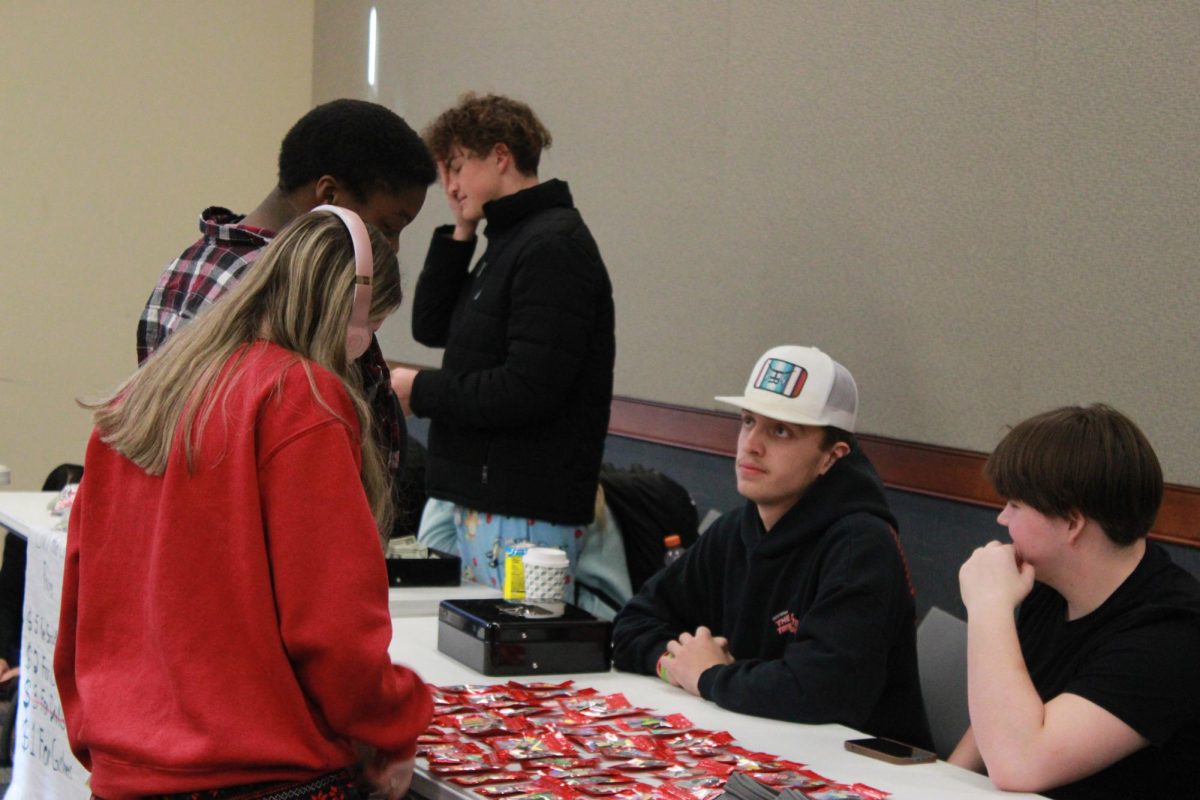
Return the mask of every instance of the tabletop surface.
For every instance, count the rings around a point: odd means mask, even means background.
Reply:
[[[4,491],[0,494],[0,525],[28,538],[35,529],[45,531],[54,529],[60,519],[51,513],[50,505],[58,494],[57,492],[34,492]]]
[[[1033,798],[1039,795],[999,792],[984,776],[944,763],[897,766],[845,751],[844,740],[865,736],[858,731],[839,725],[806,725],[754,717],[727,711],[652,677],[613,671],[567,675],[539,675],[530,680],[557,682],[573,679],[577,688],[591,687],[604,694],[622,692],[634,706],[646,707],[664,714],[682,713],[700,728],[729,731],[740,746],[807,764],[809,768],[832,780],[848,783],[863,783],[891,793],[893,800],[967,800],[978,797]],[[414,668],[427,683],[440,685],[505,683],[510,679],[486,676],[437,651],[437,617],[393,618],[393,638],[389,651],[394,662]],[[422,770],[413,784],[417,792],[432,799],[466,797],[481,800],[479,795],[463,794],[439,782],[433,783]]]

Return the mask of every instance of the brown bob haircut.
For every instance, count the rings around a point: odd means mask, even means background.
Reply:
[[[1163,496],[1163,474],[1154,450],[1140,429],[1128,418],[1108,405],[1097,404],[1086,407],[1065,407],[1034,416],[1018,424],[1004,438],[986,462],[984,474],[1003,498],[1019,501],[1050,517],[1065,518],[1074,510],[1097,522],[1111,541],[1127,546],[1150,532]]]
[[[512,154],[517,170],[526,175],[537,175],[541,152],[552,145],[551,134],[527,104],[504,96],[490,94],[481,96],[469,91],[460,96],[458,104],[439,115],[423,132],[423,138],[436,160],[449,161],[453,148],[459,146],[477,155],[486,155],[498,144],[504,144]]]

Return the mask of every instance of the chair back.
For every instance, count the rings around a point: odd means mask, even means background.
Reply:
[[[953,750],[970,724],[967,700],[966,665],[966,623],[936,606],[931,608],[919,625],[917,632],[917,645],[920,680],[935,750],[944,760]]]

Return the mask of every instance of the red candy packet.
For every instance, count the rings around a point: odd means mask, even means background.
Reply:
[[[462,742],[448,748],[441,748],[427,752],[425,756],[430,765],[437,764],[453,764],[483,761],[485,755],[490,756],[494,755],[473,742]]]
[[[677,732],[692,728],[693,724],[687,717],[681,714],[675,714],[667,716],[648,715],[640,716],[629,716],[616,720],[614,724],[624,730],[651,733],[662,731]]]
[[[525,766],[530,769],[540,770],[544,768],[558,768],[567,769],[571,768],[592,767],[599,768],[600,759],[593,757],[569,756],[558,756],[533,759],[529,759],[524,762]]]
[[[633,778],[615,773],[611,772],[595,775],[568,777],[550,776],[558,779],[568,786],[594,795],[596,792],[590,791],[590,787],[597,787],[607,785],[627,784],[635,782]],[[616,792],[604,792],[604,794],[611,794]]]
[[[654,800],[654,793],[655,787],[650,784],[638,783],[622,785],[619,792],[610,796],[610,800]]]
[[[452,775],[445,779],[459,785],[470,787],[482,786],[491,784],[512,782],[513,780],[527,777],[522,773],[509,771],[484,773]]]
[[[731,764],[736,771],[749,773],[781,771],[789,766],[791,762],[781,761],[771,754],[750,752],[744,748],[733,746],[729,746],[724,755],[709,757],[714,761]]]
[[[631,782],[633,778],[627,778],[609,768],[603,767],[597,764],[577,767],[558,767],[550,766],[533,768],[537,773],[561,780],[607,776],[621,778],[623,782]]]
[[[576,800],[581,797],[580,793],[556,779],[545,777],[541,777],[530,784],[533,789],[530,793],[515,796],[514,800],[552,800]]]
[[[461,746],[466,743],[465,740],[457,740],[446,742],[428,743],[419,745],[417,749],[419,754],[427,757],[431,754],[435,754],[444,752],[457,750]]]
[[[572,711],[565,711],[551,723],[556,727],[564,729],[572,735],[591,736],[614,731],[614,728],[606,724],[599,723],[594,719]]]
[[[527,692],[534,693],[543,696],[564,696],[573,694],[592,695],[599,693],[594,689],[588,688],[582,688],[576,691],[572,690],[574,680],[569,679],[560,683],[538,682],[522,682],[511,680],[505,685]]]
[[[702,730],[691,730],[668,740],[669,746],[675,749],[694,749],[707,748],[723,752],[726,747],[735,741],[732,735],[724,731],[715,732]]]
[[[626,794],[630,785],[629,783],[601,783],[573,787],[591,796],[602,797],[607,797],[622,796]]]
[[[458,741],[458,735],[452,731],[431,726],[418,736],[417,741],[418,745],[425,744],[434,744],[449,743]]]
[[[563,698],[558,698],[556,702],[566,711],[572,711],[595,720],[604,719],[640,713],[644,713],[647,709],[633,708],[623,693],[615,693],[604,696],[575,696]]]
[[[558,709],[552,707],[540,705],[533,705],[521,703],[515,703],[510,706],[501,706],[493,707],[496,712],[503,716],[514,716],[537,717],[554,714],[558,714]]]
[[[674,783],[664,783],[656,787],[654,791],[654,800],[713,800],[724,793],[724,786],[684,786]]]
[[[523,717],[506,717],[486,712],[474,711],[465,713],[443,715],[434,718],[434,723],[440,726],[452,728],[467,736],[492,736],[503,733],[524,731],[531,727],[530,723]]]
[[[502,736],[487,738],[487,742],[494,751],[505,753],[508,758],[521,761],[554,757],[567,757],[575,755],[577,749],[564,735],[552,730],[543,730],[539,732],[534,731],[518,736]]]
[[[749,776],[760,782],[778,790],[791,789],[803,792],[813,789],[824,787],[829,783],[828,779],[812,771],[803,769],[790,769],[778,772],[756,773]]]
[[[624,734],[609,734],[596,738],[596,743],[600,752],[607,757],[620,759],[649,757],[667,760],[671,758],[671,751],[658,740],[651,736],[643,734],[628,735]]]
[[[499,783],[473,787],[475,793],[488,797],[506,797],[525,794],[536,791],[537,787],[530,781],[526,780],[514,783]]]
[[[495,772],[504,768],[505,762],[493,754],[489,754],[481,760],[457,763],[442,763],[429,765],[429,770],[438,775],[457,775],[473,773]]]
[[[623,771],[649,771],[666,769],[672,766],[674,762],[666,759],[647,758],[637,757],[618,762],[615,767]]]
[[[694,765],[690,765],[681,763],[675,763],[651,773],[656,777],[665,781],[670,781],[701,776],[708,774],[702,769]]]

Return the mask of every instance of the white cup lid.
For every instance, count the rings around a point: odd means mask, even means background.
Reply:
[[[569,566],[568,558],[565,552],[556,548],[534,547],[527,551],[523,557],[524,564],[545,567],[565,568]]]

